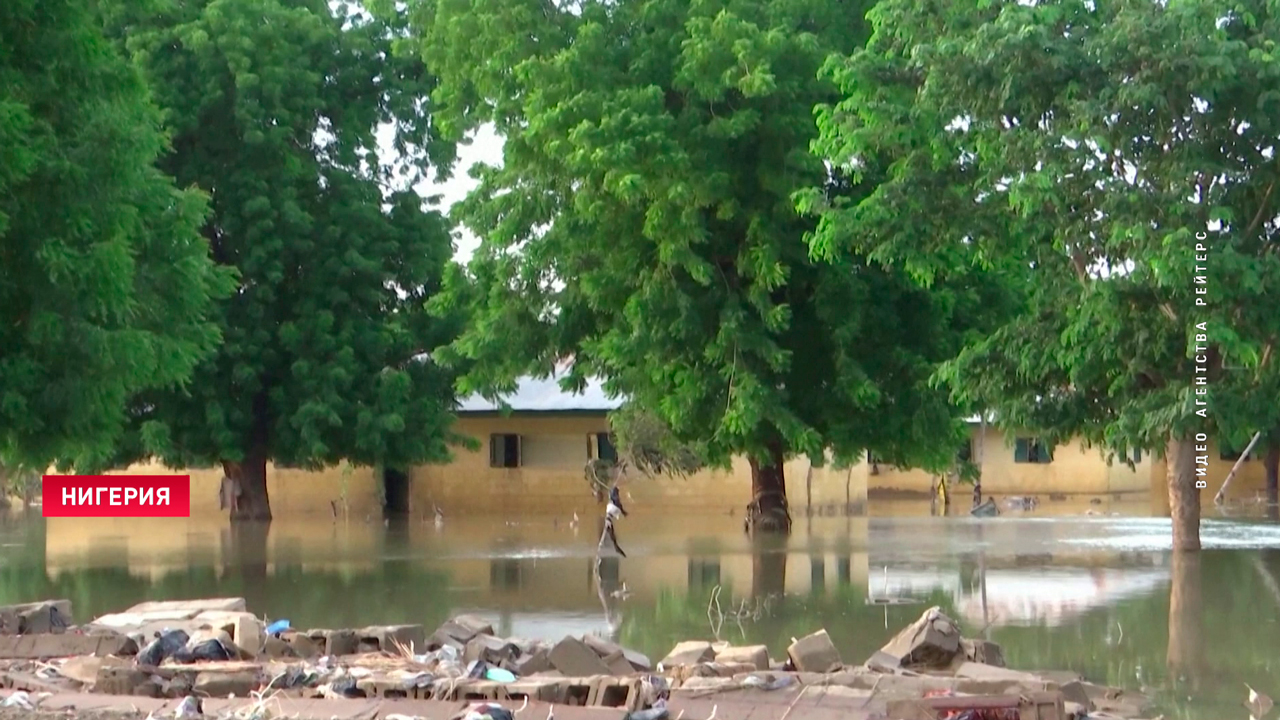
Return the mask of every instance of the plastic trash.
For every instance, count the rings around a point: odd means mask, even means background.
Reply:
[[[19,690],[8,696],[0,705],[0,707],[11,708],[15,707],[25,710],[34,710],[34,706],[30,699],[28,692]]]
[[[508,683],[515,682],[517,678],[513,673],[505,669],[497,667],[489,667],[484,674],[485,679],[496,682],[503,683]]]
[[[180,630],[164,630],[159,636],[139,652],[136,658],[136,664],[142,666],[158,666],[165,660],[184,648],[188,643],[190,639],[186,631]]]
[[[265,628],[266,635],[276,635],[280,633],[291,629],[290,621],[286,619],[282,619],[273,622]]]
[[[665,707],[656,707],[649,709],[630,712],[625,715],[623,720],[667,720],[669,713],[668,709]]]
[[[204,714],[201,700],[193,696],[186,696],[175,710],[175,720],[189,720],[200,717]]]
[[[230,650],[218,638],[212,638],[194,645],[182,648],[171,655],[175,661],[181,664],[189,664],[197,662],[209,662],[228,661],[234,659],[237,655]]]

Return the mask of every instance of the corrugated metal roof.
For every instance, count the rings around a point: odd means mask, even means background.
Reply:
[[[559,379],[563,376],[558,373],[554,376],[545,378],[523,377],[518,380],[516,392],[503,398],[513,411],[524,412],[585,411],[607,412],[619,408],[623,402],[622,398],[610,398],[604,390],[602,379],[588,378],[587,384],[582,393],[569,393],[560,388]],[[476,394],[460,401],[458,413],[492,412],[500,410],[500,406]]]

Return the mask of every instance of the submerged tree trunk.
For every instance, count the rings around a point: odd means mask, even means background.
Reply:
[[[1268,445],[1264,461],[1266,480],[1266,491],[1267,513],[1271,519],[1280,519],[1280,478],[1280,441],[1272,440]]]
[[[271,599],[268,589],[268,540],[270,527],[268,522],[240,522],[223,531],[224,547],[224,561],[231,565],[226,568],[232,576],[240,578],[242,584],[241,591],[248,605],[257,608],[271,607]]]
[[[752,597],[758,599],[785,595],[787,554],[784,541],[763,537],[753,539],[752,558]]]
[[[1200,532],[1200,521],[1201,503],[1200,490],[1196,486],[1196,455],[1195,442],[1189,437],[1171,437],[1167,444],[1166,451],[1168,489],[1172,524],[1173,551],[1195,551],[1201,549]]]
[[[769,457],[762,460],[753,456],[749,458],[752,480],[752,499],[748,506],[746,523],[748,532],[789,533],[791,528],[791,518],[788,505],[784,472],[784,456],[780,443],[770,443],[768,453]]]
[[[222,461],[224,472],[233,484],[233,500],[230,507],[230,519],[234,522],[248,521],[259,522],[270,522],[272,518],[267,487],[266,471],[267,457],[264,449],[247,454],[243,462]]]
[[[1198,682],[1204,667],[1203,599],[1202,594],[1201,555],[1195,552],[1175,551],[1172,557],[1172,577],[1169,606],[1168,642],[1166,661],[1171,675],[1189,680],[1194,687]]]

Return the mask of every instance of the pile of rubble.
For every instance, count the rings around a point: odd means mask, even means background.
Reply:
[[[283,620],[269,625],[247,612],[242,598],[145,603],[79,627],[71,625],[71,603],[61,600],[0,608],[0,688],[31,693],[87,693],[157,698],[224,698],[369,699],[519,706],[528,703],[613,708],[630,714],[633,720],[660,720],[670,707],[708,702],[754,706],[779,704],[802,715],[808,706],[843,707],[842,717],[891,720],[933,720],[958,716],[980,720],[1092,720],[1139,718],[1147,703],[1143,696],[1089,683],[1071,673],[1027,673],[1006,668],[999,644],[963,638],[957,625],[937,608],[931,608],[860,666],[847,666],[825,630],[792,641],[783,660],[771,659],[768,647],[694,641],[681,642],[655,665],[644,655],[595,636],[566,637],[555,643],[497,636],[491,624],[476,616],[457,616],[428,635],[422,625],[297,630]]]

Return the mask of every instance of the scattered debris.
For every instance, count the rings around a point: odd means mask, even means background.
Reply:
[[[1072,673],[1024,672],[1006,667],[1002,648],[992,641],[963,638],[959,624],[932,606],[860,666],[848,666],[825,629],[791,641],[783,662],[771,659],[768,647],[696,640],[680,642],[654,667],[647,656],[595,635],[565,637],[554,643],[498,636],[485,619],[464,615],[451,619],[429,634],[419,625],[299,630],[283,619],[269,624],[248,614],[240,597],[175,603],[144,603],[81,628],[68,626],[43,634],[0,636],[0,661],[7,662],[5,707],[28,710],[53,693],[90,692],[95,694],[168,699],[174,720],[266,720],[285,716],[280,704],[322,700],[466,703],[453,720],[513,720],[531,703],[617,709],[620,720],[667,720],[684,716],[691,703],[708,703],[712,714],[725,703],[781,702],[789,708],[838,707],[852,720],[936,720],[940,718],[1070,720],[1086,717],[1138,718],[1149,702],[1140,694],[1091,684]],[[1258,719],[1273,709],[1271,699],[1249,688],[1248,710]],[[61,600],[0,609],[0,616],[14,617],[37,608],[60,608]],[[406,711],[380,715],[401,720],[436,716],[415,705],[405,705]],[[233,712],[205,706],[228,697],[246,700]],[[541,720],[556,713],[544,708],[524,720]],[[688,717],[706,718],[707,708],[698,705]],[[108,652],[63,653],[91,648]],[[71,645],[54,647],[46,638]]]

